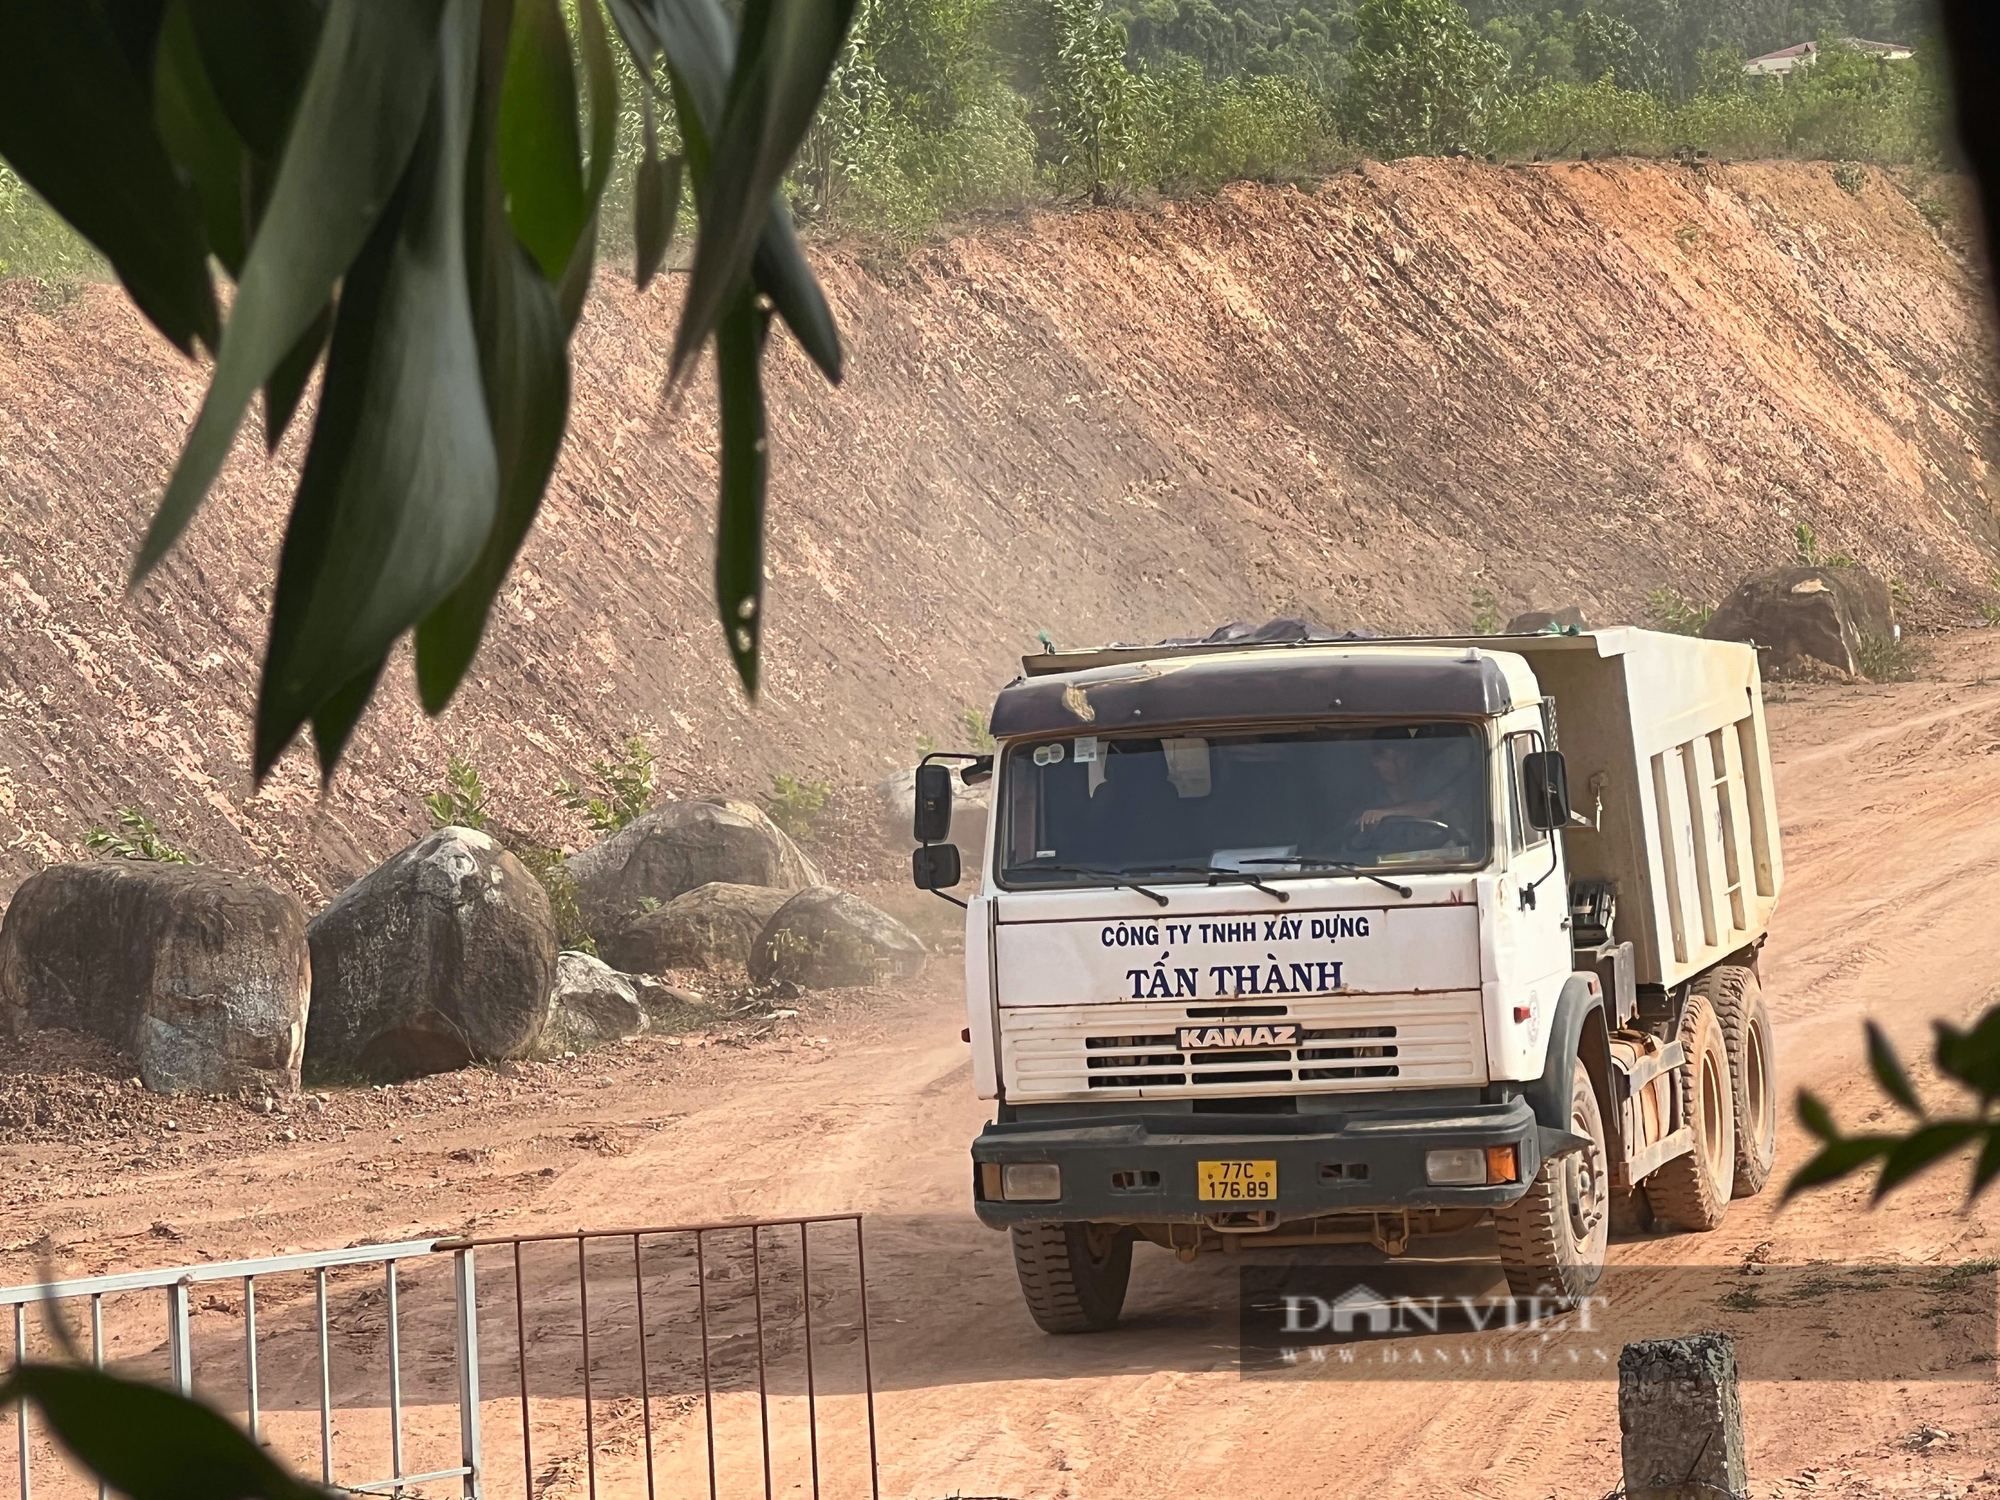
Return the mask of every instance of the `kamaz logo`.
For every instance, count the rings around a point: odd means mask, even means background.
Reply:
[[[1183,1050],[1208,1050],[1246,1048],[1289,1047],[1297,1044],[1299,1027],[1296,1023],[1214,1026],[1182,1026],[1177,1030],[1177,1046]]]

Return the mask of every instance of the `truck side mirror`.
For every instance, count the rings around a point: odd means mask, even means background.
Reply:
[[[1527,820],[1536,830],[1549,831],[1566,826],[1571,820],[1565,759],[1560,751],[1540,751],[1525,755],[1521,760],[1522,788]]]
[[[949,843],[934,843],[921,846],[912,852],[912,877],[914,885],[919,889],[935,891],[954,887],[959,884],[962,875],[960,853],[956,845]]]
[[[940,843],[948,838],[952,819],[951,770],[941,762],[926,762],[918,767],[915,776],[915,793],[913,836],[919,844],[928,845]]]

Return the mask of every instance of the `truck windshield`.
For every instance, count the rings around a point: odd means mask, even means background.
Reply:
[[[1001,879],[1007,886],[1104,885],[1108,874],[1144,875],[1148,884],[1207,879],[1216,872],[1237,871],[1269,880],[1323,874],[1329,869],[1388,870],[1459,869],[1484,865],[1488,844],[1488,788],[1483,737],[1471,723],[1414,723],[1168,737],[1082,735],[1012,743],[1004,759]]]

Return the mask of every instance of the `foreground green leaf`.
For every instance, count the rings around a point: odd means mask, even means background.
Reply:
[[[250,400],[307,332],[375,227],[408,163],[438,72],[438,19],[444,0],[332,0],[268,205],[251,248],[212,380],[201,411],[134,565],[134,582],[148,574],[185,529],[220,469]]]
[[[483,393],[496,446],[498,485],[495,519],[472,567],[447,597],[424,619],[417,632],[418,683],[426,708],[435,714],[450,700],[475,655],[494,600],[534,520],[560,448],[568,411],[567,321],[546,278],[513,232],[496,157],[478,147],[497,127],[504,72],[513,65],[496,32],[497,7],[489,1],[482,44],[480,91],[473,161],[487,163],[471,197],[473,291]]]
[[[645,290],[663,263],[672,239],[680,199],[682,159],[677,155],[661,158],[658,151],[657,127],[650,98],[642,99],[644,147],[635,182],[635,280],[640,290]]]
[[[594,206],[586,198],[578,123],[578,98],[568,32],[559,0],[514,0],[514,17],[495,142],[509,221],[550,282],[559,280]],[[589,10],[591,0],[582,0],[581,10]]]
[[[726,310],[716,334],[719,398],[723,422],[722,481],[718,517],[715,580],[717,603],[728,646],[746,691],[754,697],[757,690],[762,619],[764,508],[767,455],[765,410],[758,369],[770,319],[746,283]]]
[[[240,137],[254,154],[275,164],[284,147],[295,107],[310,72],[322,22],[323,4],[316,0],[185,0],[206,70],[222,107]]]
[[[209,246],[231,275],[240,274],[248,244],[248,212],[244,198],[248,154],[220,104],[208,79],[185,4],[177,3],[168,7],[155,58],[154,106],[160,132],[173,158],[191,181]]]
[[[181,352],[190,353],[197,338],[213,349],[218,339],[218,314],[207,262],[208,249],[195,204],[180,181],[154,125],[149,72],[137,75],[98,6],[77,0],[8,0],[0,9],[0,156],[111,263],[139,309]]]
[[[1888,1137],[1872,1136],[1832,1141],[1794,1173],[1785,1188],[1783,1198],[1788,1201],[1802,1191],[1842,1179],[1887,1154],[1892,1142]]]
[[[670,366],[670,378],[677,378],[709,334],[746,275],[770,214],[772,196],[804,135],[851,18],[853,0],[750,0],[744,15],[743,33],[721,118],[710,120],[709,160],[695,178],[702,226]]]
[[[29,1364],[17,1368],[0,1388],[0,1410],[20,1401],[32,1401],[64,1447],[112,1489],[135,1500],[325,1500],[326,1493],[293,1477],[235,1426],[208,1406],[164,1389],[82,1367]]]
[[[1884,1092],[1909,1113],[1921,1115],[1923,1111],[1900,1061],[1885,1034],[1877,1023],[1869,1021],[1866,1028],[1868,1052],[1871,1069]]]
[[[495,521],[499,464],[487,418],[467,278],[464,218],[466,149],[472,126],[479,15],[475,0],[448,0],[436,47],[437,78],[421,137],[394,199],[350,273],[340,299],[318,418],[283,551],[256,728],[254,771],[261,778],[304,724],[332,700],[344,706],[355,679],[376,671],[395,639],[435,608],[466,575],[483,548]],[[322,772],[330,775],[341,745],[319,742]],[[341,743],[353,723],[330,721]]]
[[[615,154],[619,103],[617,74],[602,13],[595,0],[584,0],[578,10],[581,51],[589,87],[590,163],[585,193],[590,212],[573,246],[556,288],[566,330],[573,330],[580,317],[594,267],[600,206]]]

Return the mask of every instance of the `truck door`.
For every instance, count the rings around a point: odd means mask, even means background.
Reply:
[[[1489,979],[1495,984],[1487,1012],[1494,1022],[1489,1038],[1494,1077],[1539,1077],[1545,1061],[1546,1041],[1558,996],[1573,967],[1568,908],[1567,878],[1558,836],[1529,826],[1522,791],[1521,764],[1526,755],[1547,747],[1540,708],[1517,711],[1505,721],[1500,758],[1502,816],[1496,820],[1496,834],[1505,839],[1506,866],[1492,886],[1494,908],[1482,924],[1489,934]]]

